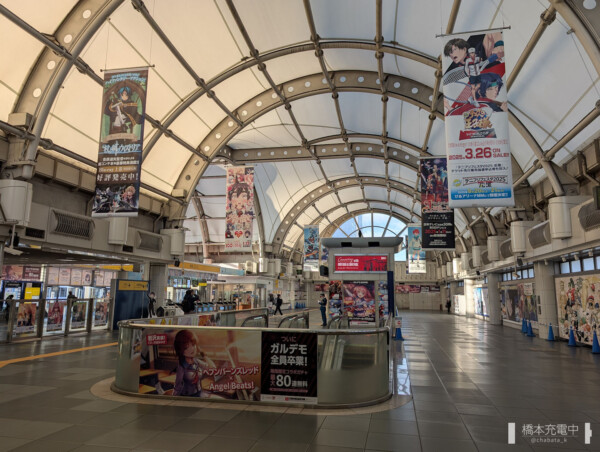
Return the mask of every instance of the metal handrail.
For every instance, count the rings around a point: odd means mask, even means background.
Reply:
[[[241,327],[245,327],[245,326],[247,322],[256,320],[257,321],[261,319],[263,320],[264,325],[267,325],[268,323],[268,315],[264,314],[263,314],[256,316],[252,316],[248,317],[242,322]]]

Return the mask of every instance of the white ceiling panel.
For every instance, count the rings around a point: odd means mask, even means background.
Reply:
[[[354,172],[350,164],[350,159],[330,159],[322,160],[321,165],[327,176],[332,179],[347,177],[354,178]]]
[[[186,230],[185,233],[185,243],[197,243],[202,242],[202,234],[200,225],[199,221],[195,219],[185,220],[184,219],[183,226]]]
[[[339,196],[343,203],[353,202],[354,201],[363,199],[362,192],[359,187],[351,187],[346,189],[339,191]]]
[[[374,134],[380,136],[382,132],[382,104],[380,99],[380,95],[374,95],[365,93],[353,92],[344,92],[340,93],[339,100],[345,126],[348,132],[358,132],[370,134]]]
[[[144,174],[153,176],[172,187],[176,181],[180,174],[181,170],[190,157],[191,153],[176,142],[167,138],[161,138],[152,149],[150,153],[146,158],[142,166],[142,180],[144,180]],[[164,157],[168,155],[168,159]]]
[[[355,163],[357,170],[361,175],[363,174],[376,176],[385,177],[385,165],[384,160],[380,159],[368,158],[356,158]]]
[[[314,55],[314,48],[309,51],[296,53],[284,56],[276,59],[270,60],[266,63],[267,71],[276,84],[282,84],[307,75],[322,73],[318,58]]]
[[[17,98],[17,92],[10,88],[0,83],[0,120],[7,121],[10,113],[12,112]]]
[[[333,38],[346,37],[350,38],[372,40],[375,35],[375,3],[369,3],[367,8],[362,0],[329,0],[321,2],[311,2],[311,6],[317,32],[321,38]]]
[[[387,189],[382,187],[370,186],[365,186],[365,194],[367,198],[368,199],[383,200],[387,200]]]
[[[209,233],[210,241],[211,242],[223,243],[225,239],[225,220],[207,220],[207,228]]]
[[[309,141],[327,136],[340,134],[340,125],[336,115],[335,103],[330,94],[322,94],[300,99],[293,102],[292,106],[292,110],[306,137]]]
[[[209,217],[216,218],[221,218],[225,216],[225,196],[218,198],[202,198],[201,200],[203,209],[205,214]]]

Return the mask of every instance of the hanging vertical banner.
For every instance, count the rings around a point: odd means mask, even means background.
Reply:
[[[251,251],[252,247],[252,239],[254,212],[254,192],[253,188],[254,172],[254,167],[227,167],[226,207],[225,251]]]
[[[407,248],[407,253],[408,273],[426,273],[426,253],[422,248],[421,231],[421,227],[418,225],[412,224],[408,225]]]
[[[304,228],[304,260],[303,271],[319,271],[319,225],[306,225]]]
[[[140,177],[142,158],[143,134],[148,75],[148,68],[105,71],[102,105],[102,114],[95,196],[91,215],[97,217],[116,216],[136,216],[138,212]]]
[[[454,211],[449,208],[448,197],[447,158],[420,159],[421,189],[422,233],[422,244],[424,249],[455,249],[454,222]]]
[[[506,91],[503,35],[500,30],[484,34],[469,34],[444,36],[443,85],[447,155],[448,159],[449,205],[454,208],[461,207],[514,206],[514,199],[508,131],[508,108]]]

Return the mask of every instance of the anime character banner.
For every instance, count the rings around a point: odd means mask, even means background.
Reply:
[[[342,281],[338,280],[329,281],[328,293],[329,303],[329,314],[330,318],[332,318],[343,315],[342,314],[343,295],[342,288]]]
[[[17,315],[17,324],[15,328],[15,333],[17,334],[30,333],[35,331],[36,316],[37,310],[37,303],[22,302],[18,304]]]
[[[140,176],[142,157],[143,137],[148,76],[148,68],[137,68],[105,71],[102,105],[102,113],[95,197],[91,215],[95,217],[120,216],[137,216],[139,199]]]
[[[343,311],[349,318],[350,325],[375,325],[375,310],[374,285],[374,281],[343,281],[342,285],[343,291]]]
[[[577,341],[587,344],[592,346],[593,332],[600,324],[600,274],[589,274],[587,275],[575,275],[555,278],[560,337],[568,339],[571,327]]]
[[[319,247],[320,243],[319,234],[319,225],[308,225],[304,227],[304,260],[303,271],[319,271]]]
[[[412,224],[408,225],[407,248],[408,273],[426,273],[426,254],[422,247],[421,232],[421,227],[418,225]]]
[[[538,321],[538,307],[537,298],[534,293],[532,283],[521,283],[514,286],[506,286],[502,288],[500,295],[501,295],[502,315],[503,319],[516,322],[520,322],[524,319],[534,322]]]
[[[421,190],[422,234],[423,249],[455,249],[454,223],[454,211],[449,208],[448,197],[447,158],[429,158],[420,160]]]
[[[228,167],[227,172],[226,199],[226,214],[225,251],[251,251],[252,247],[252,238],[254,214],[254,167]]]
[[[55,301],[48,304],[48,314],[47,323],[46,327],[47,331],[55,331],[63,329],[64,313],[66,302]]]
[[[86,318],[87,302],[74,302],[72,306],[71,319],[70,329],[77,329],[85,327]]]
[[[144,330],[141,346],[139,393],[173,396],[228,399],[254,401],[260,400],[261,377],[261,331],[226,330],[210,329],[197,330],[185,329],[169,329],[156,332]]]
[[[388,286],[387,281],[378,281],[377,294],[378,298],[378,302],[379,318],[382,319],[387,319],[389,314],[388,297]]]
[[[446,139],[448,164],[449,207],[514,206],[514,199],[508,129],[508,110],[505,75],[505,59],[503,35],[501,31],[491,31],[486,34],[464,34],[444,37],[442,65]]]

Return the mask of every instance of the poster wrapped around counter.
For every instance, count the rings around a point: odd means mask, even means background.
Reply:
[[[408,273],[426,273],[426,252],[422,249],[421,230],[420,225],[412,224],[408,225],[407,248]]]
[[[225,238],[225,251],[252,251],[252,240],[254,213],[254,167],[227,167],[226,192],[226,204],[225,219],[226,223]]]
[[[378,302],[379,318],[382,319],[387,319],[389,313],[388,298],[389,298],[387,281],[378,281],[377,294],[378,298]]]
[[[138,212],[140,181],[148,75],[148,68],[110,70],[104,71],[104,79],[102,103],[102,114],[95,196],[92,211],[92,217],[121,216],[136,216]]]
[[[312,271],[316,272],[319,271],[319,247],[320,243],[319,236],[319,225],[308,225],[304,227],[304,260],[303,271]]]
[[[455,248],[454,217],[454,211],[449,208],[448,197],[447,158],[432,157],[434,158],[422,158],[420,162],[421,186],[422,240],[423,249],[441,249],[446,250]]]
[[[491,31],[487,33],[444,36],[442,65],[446,139],[448,167],[449,204],[451,208],[465,207],[513,206],[512,169],[509,140],[507,92],[505,85],[504,41],[502,31]]]
[[[261,330],[202,330],[174,329],[155,332],[144,330],[141,343],[139,392],[145,394],[208,398],[214,397],[235,400],[260,401],[261,379]]]
[[[46,327],[47,331],[53,331],[62,330],[63,326],[65,308],[66,302],[57,301],[55,302],[50,302],[48,305],[48,316],[47,323]]]
[[[570,327],[572,328],[577,341],[592,346],[593,332],[600,324],[600,274],[575,275],[555,278],[555,281],[560,337],[568,340]]]
[[[523,319],[534,322],[538,321],[538,307],[537,298],[534,293],[532,283],[518,283],[520,284],[509,286],[502,286],[500,296],[501,294],[502,315],[503,319],[520,323]]]
[[[333,280],[329,281],[328,294],[329,304],[328,309],[329,317],[332,318],[343,315],[342,314],[343,301],[342,280]]]
[[[263,331],[262,336],[261,371],[261,380],[260,401],[295,403],[310,404],[317,404],[317,351],[318,339],[316,333],[291,332],[271,332]]]
[[[343,295],[343,311],[349,318],[350,325],[375,325],[375,309],[374,286],[374,281],[342,281]]]

